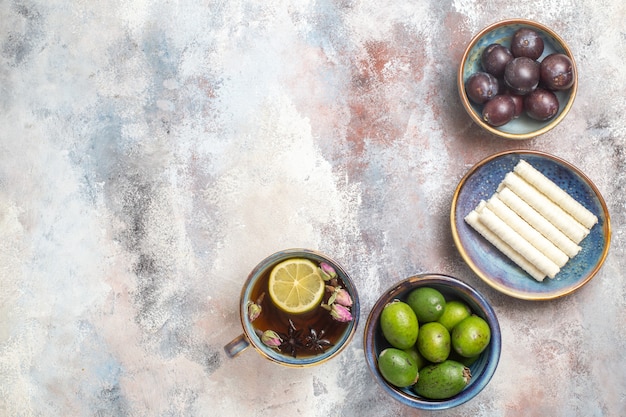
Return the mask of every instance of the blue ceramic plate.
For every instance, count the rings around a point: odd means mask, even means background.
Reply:
[[[583,173],[567,162],[549,154],[529,151],[511,151],[495,154],[478,163],[464,176],[454,193],[451,210],[451,226],[454,241],[462,257],[474,272],[489,285],[501,292],[520,299],[537,300],[552,299],[566,295],[576,290],[592,279],[602,265],[608,253],[611,233],[609,214],[605,203],[597,188]],[[511,172],[521,157],[562,188],[597,216],[599,220],[592,228],[588,236],[580,243],[581,251],[564,266],[554,279],[547,278],[542,282],[538,282],[502,254],[464,221],[464,217],[477,206],[481,199],[487,200],[495,192],[497,187],[507,173]]]
[[[480,31],[470,42],[462,58],[457,79],[459,93],[465,109],[473,120],[482,127],[493,134],[510,139],[527,139],[545,133],[557,125],[566,115],[573,104],[577,89],[577,79],[569,90],[555,92],[560,105],[559,111],[555,117],[548,121],[535,121],[524,114],[504,125],[499,127],[491,127],[482,120],[482,106],[472,103],[468,98],[465,91],[465,82],[475,72],[482,71],[481,60],[481,54],[486,47],[493,43],[499,43],[510,48],[511,39],[516,30],[523,28],[530,28],[538,32],[544,41],[544,51],[538,62],[551,53],[563,53],[571,59],[573,64],[575,77],[577,77],[577,73],[574,56],[564,41],[553,31],[540,23],[523,19],[513,19],[497,22]]]

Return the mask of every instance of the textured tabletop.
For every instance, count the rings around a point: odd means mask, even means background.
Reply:
[[[427,416],[626,416],[626,245],[623,239],[626,228],[626,4],[621,0],[445,1],[302,0],[142,0],[98,1],[1,0],[0,5],[0,273],[0,416]],[[479,279],[464,262],[453,242],[450,224],[451,196],[462,177],[475,163],[497,152],[516,149],[542,150],[574,164],[592,180],[607,201],[613,232],[610,252],[600,272],[577,292],[552,301],[522,301],[498,292]],[[502,332],[502,355],[494,377],[477,398],[446,412],[419,412],[389,398],[368,373],[363,350],[363,328],[370,309],[383,291],[404,278],[427,271],[455,276],[479,290],[495,306]],[[349,271],[360,293],[360,325],[350,345],[336,358],[314,368],[292,369],[273,364],[250,348],[231,360],[222,347],[242,332],[238,310],[241,287],[252,268],[271,252],[294,247],[316,249],[333,257]],[[576,101],[562,124],[538,138],[522,141],[501,140],[482,132],[464,111],[456,89],[456,73],[464,48],[475,33],[492,23],[512,16],[536,20],[552,28],[570,44],[580,72]]]

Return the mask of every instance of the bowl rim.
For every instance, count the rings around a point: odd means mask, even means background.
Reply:
[[[364,329],[363,346],[367,364],[370,372],[379,385],[394,399],[413,408],[427,410],[438,410],[449,409],[460,405],[470,400],[478,395],[490,381],[495,373],[500,357],[502,348],[501,331],[498,319],[493,307],[483,294],[465,282],[452,276],[438,273],[424,273],[411,276],[394,284],[381,294],[368,314]],[[376,335],[377,321],[376,312],[380,312],[386,303],[395,297],[414,287],[417,282],[423,285],[432,285],[447,286],[453,289],[459,289],[468,297],[480,306],[491,328],[490,355],[481,374],[481,379],[475,381],[458,394],[448,399],[442,400],[432,400],[408,394],[397,388],[390,386],[382,377],[377,369],[377,360],[374,350],[374,340]]]
[[[578,88],[578,71],[573,53],[565,41],[552,29],[538,22],[529,19],[513,18],[498,21],[482,29],[474,36],[466,47],[462,56],[457,74],[457,88],[463,107],[473,121],[481,127],[496,136],[508,139],[519,140],[524,140],[533,138],[541,135],[551,130],[555,127],[566,117],[574,103]],[[530,26],[538,28],[547,33],[560,43],[566,54],[571,59],[575,76],[575,80],[570,92],[570,97],[560,114],[545,126],[537,130],[526,133],[514,133],[504,132],[487,124],[471,110],[471,104],[465,92],[465,87],[463,77],[465,63],[469,54],[472,49],[484,35],[500,27],[513,24]]]
[[[454,190],[450,212],[450,223],[453,240],[458,251],[465,262],[478,277],[492,288],[503,294],[519,299],[531,301],[547,301],[563,297],[576,291],[588,283],[599,271],[607,258],[610,248],[612,231],[609,211],[605,200],[597,187],[586,174],[571,163],[561,158],[546,152],[528,149],[505,150],[488,156],[475,163],[464,175]],[[513,154],[529,154],[549,159],[569,169],[585,181],[597,197],[605,217],[605,244],[600,258],[594,268],[586,278],[568,291],[545,296],[537,296],[525,295],[495,282],[474,263],[468,254],[462,243],[456,226],[457,202],[462,189],[465,184],[475,172],[485,165],[501,157]]]

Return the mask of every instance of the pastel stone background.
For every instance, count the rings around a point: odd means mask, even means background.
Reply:
[[[622,0],[486,0],[378,1],[364,0],[117,0],[0,0],[0,399],[0,416],[586,416],[626,416],[626,279],[625,209],[626,165],[626,7]],[[525,302],[501,295],[479,280],[463,262],[450,237],[449,212],[453,191],[466,170],[484,157],[510,148],[547,151],[576,165],[591,178],[607,201],[613,227],[611,250],[602,270],[588,285],[568,297],[548,302]],[[447,412],[419,412],[388,398],[367,371],[362,348],[364,320],[379,294],[398,280],[424,271],[451,274],[478,288],[493,303],[502,324],[503,352],[492,382],[472,401]],[[326,252],[346,267],[361,291],[361,324],[351,344],[339,357],[313,369],[285,369],[249,349],[233,360],[226,357],[222,347],[242,332],[237,311],[241,284],[258,261],[276,250],[301,246]],[[498,140],[481,132],[463,111],[456,89],[455,73],[466,43],[482,27],[510,16],[532,18],[551,27],[570,43],[580,71],[577,101],[562,125],[541,137],[521,142]]]

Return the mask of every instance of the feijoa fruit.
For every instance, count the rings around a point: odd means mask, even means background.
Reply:
[[[450,353],[451,346],[450,341],[450,335],[447,329],[439,322],[430,322],[421,326],[418,336],[416,344],[418,350],[425,359],[433,363],[440,363],[447,359]]]
[[[446,303],[444,311],[442,315],[437,321],[442,324],[450,332],[459,322],[468,317],[471,316],[472,312],[469,306],[465,303],[461,301],[455,300],[451,300]]]
[[[431,399],[447,399],[459,393],[467,386],[471,379],[471,373],[469,368],[458,362],[450,360],[447,360],[441,363],[429,365],[423,368],[420,372],[419,378],[417,382],[413,387],[414,391],[419,395]]]
[[[419,328],[417,317],[409,305],[399,300],[395,300],[386,305],[383,309],[380,316],[380,324],[383,335],[388,342],[394,347],[400,349],[407,349],[414,345],[417,339]]]
[[[379,354],[378,361],[378,369],[385,380],[391,384],[398,387],[406,387],[414,384],[418,377],[418,368],[416,363],[407,352],[394,348],[387,348]]]
[[[466,318],[455,326],[452,331],[451,338],[452,348],[460,355],[464,357],[473,357],[478,355],[484,351],[490,342],[491,332],[489,324],[483,319],[475,314]]]
[[[406,299],[407,304],[409,304],[415,313],[419,323],[422,324],[435,321],[443,314],[446,303],[445,298],[437,289],[430,287],[423,286],[415,289],[410,292]]]

